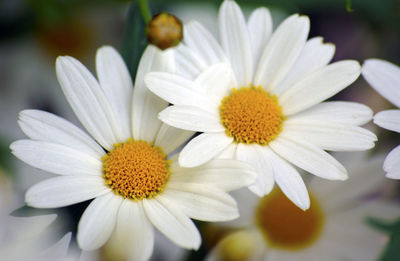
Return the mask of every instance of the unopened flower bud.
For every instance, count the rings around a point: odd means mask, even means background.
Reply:
[[[167,13],[161,13],[154,16],[147,26],[147,37],[149,42],[154,45],[163,50],[168,48],[173,47],[179,44],[183,37],[183,29],[182,22],[178,18],[171,14]]]

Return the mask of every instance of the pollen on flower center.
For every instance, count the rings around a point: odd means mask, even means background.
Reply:
[[[291,250],[296,250],[308,247],[318,239],[322,231],[324,223],[324,216],[321,207],[312,195],[310,195],[311,203],[309,210],[304,211],[296,206],[280,191],[273,191],[272,193],[261,199],[256,212],[256,222],[263,234],[268,244],[272,247]]]
[[[129,198],[135,200],[154,197],[163,190],[168,179],[170,162],[167,160],[167,156],[162,152],[161,148],[153,146],[149,143],[145,141],[128,139],[125,143],[119,143],[114,145],[114,149],[110,151],[102,157],[103,165],[103,176],[106,184],[118,194],[125,198]]]
[[[251,87],[243,87],[239,89],[233,89],[231,94],[223,99],[219,108],[221,121],[226,130],[226,135],[233,137],[236,142],[249,144],[252,143],[257,143],[261,145],[265,145],[276,138],[282,130],[283,122],[285,118],[282,113],[282,109],[278,103],[278,100],[276,96],[272,96],[260,87],[249,86]]]

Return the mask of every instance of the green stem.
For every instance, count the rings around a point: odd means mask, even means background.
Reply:
[[[139,6],[140,12],[145,23],[146,24],[148,24],[150,21],[152,17],[152,15],[149,7],[148,0],[138,0],[138,4]]]

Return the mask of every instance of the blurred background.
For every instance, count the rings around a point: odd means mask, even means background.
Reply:
[[[26,165],[11,155],[8,146],[13,141],[24,137],[17,124],[18,112],[24,109],[41,109],[57,114],[80,126],[68,105],[57,82],[55,72],[55,58],[60,55],[70,55],[81,61],[93,72],[96,49],[102,45],[112,45],[121,51],[133,73],[139,57],[130,56],[129,50],[141,49],[134,44],[142,45],[146,43],[146,38],[132,40],[132,28],[144,25],[135,23],[138,12],[134,10],[132,0],[1,0],[0,5],[0,192],[1,216],[13,212],[13,216],[21,217],[55,213],[59,216],[50,226],[52,236],[59,240],[69,231],[75,232],[77,222],[88,202],[59,210],[38,211],[24,207],[23,196],[28,187],[50,175]],[[369,58],[381,58],[400,65],[400,0],[356,0],[350,1],[334,0],[243,0],[238,2],[247,16],[256,7],[265,6],[271,9],[275,27],[286,17],[293,13],[299,13],[309,16],[311,21],[310,37],[322,36],[325,42],[331,42],[337,46],[334,60],[355,59],[361,62]],[[185,22],[195,19],[200,21],[213,33],[217,36],[217,14],[221,0],[149,0],[154,14],[161,11],[169,11]],[[199,224],[205,236],[205,245],[198,253],[189,253],[179,249],[162,237],[157,239],[153,260],[202,260],[227,228],[210,227],[205,224]],[[363,103],[371,107],[374,112],[393,107],[380,96],[361,78],[354,84],[332,99],[350,100]],[[372,154],[386,153],[400,143],[400,135],[387,131],[370,124],[368,127],[378,134],[379,141]],[[388,255],[382,254],[381,260],[400,260],[400,225],[395,222],[385,232],[392,240],[393,246],[398,248],[397,252],[387,246]],[[384,185],[382,196],[399,205],[399,182],[389,179]],[[106,248],[94,253],[85,253],[86,260],[115,260],[108,256]],[[0,245],[10,238],[10,232],[5,219],[0,218]],[[74,249],[74,238],[70,249]]]

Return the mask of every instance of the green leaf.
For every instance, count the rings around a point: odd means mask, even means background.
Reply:
[[[373,218],[367,218],[367,223],[373,227],[377,229],[390,236],[390,240],[384,249],[381,256],[378,260],[381,261],[396,261],[400,260],[400,219],[396,221],[392,222],[385,221]]]
[[[127,22],[125,30],[123,42],[121,52],[122,57],[123,57],[131,75],[134,82],[136,74],[137,69],[140,58],[147,44],[147,41],[145,31],[145,24],[142,18],[139,7],[137,1],[131,3],[129,8]]]
[[[0,168],[4,169],[6,174],[10,174],[13,173],[14,170],[12,162],[13,158],[9,148],[10,141],[6,140],[8,139],[3,139],[3,137],[0,137]]]
[[[345,3],[346,11],[350,13],[354,11],[353,10],[351,6],[352,6],[351,0],[345,0]]]

